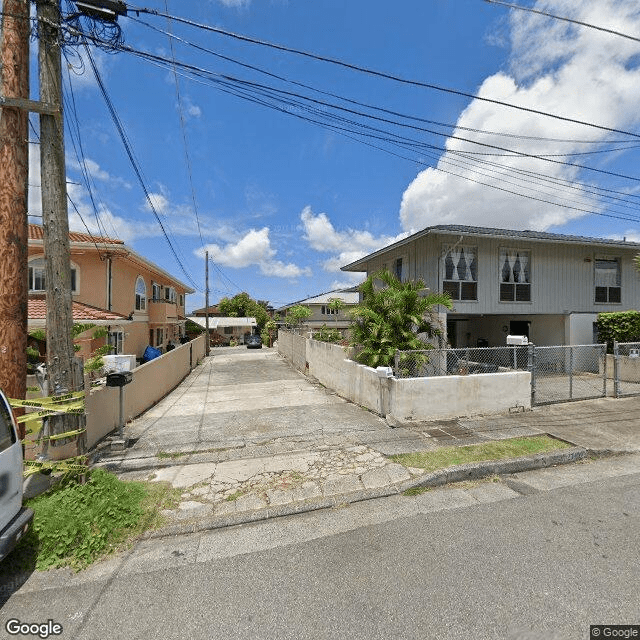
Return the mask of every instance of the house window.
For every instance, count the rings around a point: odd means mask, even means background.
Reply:
[[[227,335],[233,334],[233,327],[224,327],[224,334]]]
[[[152,285],[152,297],[153,301],[159,301],[162,299],[161,292],[161,285],[157,283],[153,282]]]
[[[527,250],[500,249],[499,258],[500,302],[531,302],[531,280],[530,276],[531,252]]]
[[[452,300],[477,300],[477,247],[457,245],[455,246],[446,246],[443,253],[442,264],[443,281],[442,286],[443,293],[448,293]]]
[[[162,328],[157,328],[156,331],[156,346],[160,348],[163,344],[164,340],[164,329]]]
[[[607,258],[604,257],[595,259],[595,303],[621,303],[621,267],[619,258]]]
[[[338,310],[332,308],[328,305],[322,305],[321,310],[321,314],[324,315],[336,315],[338,314]]]
[[[123,354],[123,341],[124,335],[122,331],[114,331],[108,333],[107,338],[107,344],[113,348],[111,353],[116,354]]]
[[[179,299],[179,306],[182,307],[183,307],[184,303],[184,299],[183,294],[180,294]]]
[[[394,262],[394,273],[398,280],[402,281],[403,279],[403,259],[401,258],[397,258]]]
[[[176,302],[176,292],[174,288],[172,287],[165,287],[165,301],[170,302]]]
[[[45,291],[46,287],[45,278],[45,262],[44,258],[37,258],[29,262],[28,275],[29,292],[38,292]],[[73,293],[77,293],[77,268],[72,265],[71,268],[71,289]]]
[[[141,275],[136,279],[135,294],[135,311],[142,311],[146,310],[146,285],[144,280]]]

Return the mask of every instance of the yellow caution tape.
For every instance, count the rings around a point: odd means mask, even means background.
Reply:
[[[18,416],[16,420],[18,424],[39,420],[44,417],[54,415],[69,414],[84,415],[84,403],[77,404],[57,407],[54,409],[42,408],[41,410],[25,414],[21,416]]]

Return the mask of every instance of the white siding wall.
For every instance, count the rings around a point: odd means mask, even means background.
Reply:
[[[554,243],[546,241],[528,241],[464,236],[463,244],[478,246],[478,301],[455,301],[454,313],[463,314],[499,314],[509,316],[544,314],[594,313],[635,309],[640,305],[640,277],[632,261],[638,250],[631,248],[601,247],[589,244],[581,245]],[[460,235],[429,235],[417,239],[408,246],[403,246],[380,255],[368,264],[368,273],[378,270],[385,264],[390,270],[396,257],[403,257],[403,261],[409,260],[404,272],[411,278],[422,278],[432,291],[440,291],[439,258],[444,244],[454,244],[460,240]],[[504,303],[499,301],[499,252],[501,248],[524,249],[531,251],[531,302]],[[598,304],[594,302],[594,280],[595,256],[604,255],[621,258],[622,303],[618,304]]]

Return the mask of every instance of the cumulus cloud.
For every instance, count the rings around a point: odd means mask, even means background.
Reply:
[[[336,230],[326,213],[314,214],[310,206],[306,206],[300,216],[304,232],[304,238],[313,249],[319,252],[333,254],[323,262],[324,270],[330,272],[339,272],[341,267],[362,257],[367,254],[399,240],[408,234],[404,233],[397,236],[375,236],[368,231],[357,230],[349,228],[340,231]],[[352,277],[358,282],[362,277],[357,274],[345,276]]]
[[[209,251],[211,259],[223,266],[235,268],[243,268],[256,265],[263,275],[290,279],[294,279],[301,276],[311,276],[311,270],[307,267],[302,268],[292,263],[285,263],[275,258],[277,252],[271,245],[268,226],[258,230],[250,229],[245,235],[235,242],[230,242],[223,246],[216,244],[209,244],[205,249]],[[203,257],[204,249],[200,249],[195,252],[199,257]]]
[[[430,225],[453,223],[514,228],[546,229],[585,215],[585,211],[600,211],[604,205],[580,184],[597,184],[597,175],[577,168],[531,158],[471,155],[470,152],[503,153],[499,150],[480,147],[471,140],[535,155],[562,154],[554,159],[594,165],[597,160],[568,155],[599,148],[575,142],[582,139],[600,143],[617,135],[473,99],[458,119],[457,127],[437,165],[419,173],[403,194],[399,216],[404,230],[415,231]],[[511,53],[509,71],[497,73],[484,81],[476,94],[480,96],[619,129],[630,129],[640,121],[637,100],[640,89],[640,45],[636,42],[532,14],[514,11],[510,18]],[[534,7],[578,20],[630,33],[640,32],[640,14],[636,4],[618,0],[538,0]],[[473,133],[467,129],[501,132],[515,136],[570,140],[574,142],[558,142]],[[513,170],[543,173],[548,179],[524,175]],[[478,163],[479,158],[498,163],[501,167]],[[567,182],[573,184],[573,189],[563,186]],[[564,205],[558,207],[543,200]],[[526,195],[527,199],[509,192]]]

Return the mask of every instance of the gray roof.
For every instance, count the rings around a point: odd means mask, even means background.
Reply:
[[[284,310],[299,304],[303,305],[314,304],[326,304],[336,299],[340,299],[346,304],[358,304],[359,300],[359,294],[357,288],[353,287],[348,289],[343,289],[331,291],[284,305],[278,308],[277,311]]]
[[[570,235],[528,230],[513,230],[462,225],[435,225],[422,230],[342,267],[343,271],[358,271],[363,270],[354,268],[363,266],[369,259],[381,255],[390,250],[407,244],[421,237],[431,234],[440,234],[445,235],[458,234],[470,236],[488,236],[496,238],[503,238],[544,242],[600,245],[633,248],[640,248],[640,243],[603,238]]]
[[[209,329],[214,330],[220,327],[248,327],[257,326],[256,318],[252,317],[229,317],[209,316]],[[202,316],[188,316],[188,319],[202,327],[206,327],[206,317]]]

